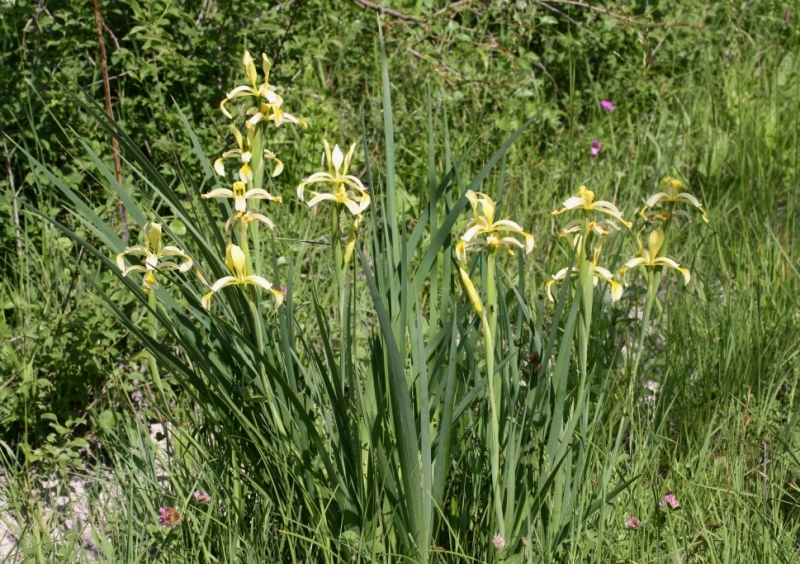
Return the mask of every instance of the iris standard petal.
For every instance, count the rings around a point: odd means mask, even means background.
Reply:
[[[476,193],[472,190],[468,190],[465,195],[470,203],[472,209],[473,215],[476,219],[479,215],[478,208],[478,197]]]
[[[344,155],[337,143],[333,149],[332,154],[331,152],[332,162],[336,176],[340,176],[341,167],[344,161]]]
[[[357,144],[353,143],[350,147],[346,156],[345,157],[343,165],[343,175],[349,170],[350,163],[355,150]]]

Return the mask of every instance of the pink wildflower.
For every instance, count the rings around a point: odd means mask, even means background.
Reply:
[[[785,17],[782,24],[787,25],[790,23],[792,12],[790,9],[787,9],[785,13]]]
[[[195,499],[198,503],[205,504],[209,503],[211,500],[211,495],[207,493],[198,490],[193,493]]]
[[[668,504],[672,509],[676,509],[681,506],[678,500],[674,493],[668,492],[659,502],[659,507],[666,507]]]
[[[596,158],[598,155],[602,146],[598,139],[594,138],[591,148],[591,154],[592,158]]]
[[[167,527],[174,528],[180,525],[181,518],[180,514],[177,509],[170,507],[161,507],[159,510],[159,517],[161,526]]]
[[[629,529],[635,529],[639,528],[642,524],[642,522],[633,515],[629,516],[625,523],[625,526]]]
[[[492,540],[494,547],[498,550],[502,550],[506,547],[506,542],[504,538],[498,533],[496,534],[495,534]]]
[[[612,111],[616,109],[614,104],[611,102],[607,100],[602,100],[601,99],[600,104],[603,109],[607,111]]]

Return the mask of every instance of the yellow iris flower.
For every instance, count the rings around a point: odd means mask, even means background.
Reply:
[[[467,253],[487,248],[492,252],[499,248],[504,248],[513,254],[512,247],[522,249],[526,255],[531,253],[534,247],[534,237],[529,233],[525,232],[519,224],[510,220],[494,220],[495,204],[489,196],[469,190],[466,194],[472,208],[473,218],[467,225],[467,229],[456,246],[456,255],[462,263],[467,263]],[[524,243],[512,236],[499,237],[499,232],[507,232],[522,235]]]
[[[226,231],[232,228],[235,228],[240,221],[245,226],[254,221],[258,221],[265,224],[269,228],[274,230],[274,224],[270,218],[262,214],[248,210],[244,212],[238,212],[227,220],[225,227]]]
[[[233,183],[232,189],[218,188],[214,189],[207,193],[200,196],[204,199],[215,198],[230,198],[234,199],[234,208],[237,213],[244,214],[246,210],[247,200],[254,199],[280,202],[283,200],[278,196],[273,196],[264,189],[256,188],[250,190],[246,190],[246,184],[242,181]]]
[[[599,258],[602,245],[598,243],[594,249],[594,254],[591,264],[593,283],[596,286],[601,279],[610,285],[612,302],[620,299],[623,293],[623,286],[613,278],[613,274],[607,269],[598,265]],[[545,290],[550,301],[554,301],[551,288],[554,283],[565,279],[569,270],[570,269],[565,267],[558,271],[545,285]],[[570,278],[575,278],[579,276],[580,270],[582,240],[582,236],[575,236],[574,243],[574,248],[579,249],[578,261],[571,271]]]
[[[596,211],[614,217],[629,228],[633,225],[624,219],[622,212],[612,203],[607,201],[594,201],[595,193],[584,186],[580,186],[578,194],[565,200],[561,209],[553,211],[552,215],[558,215],[567,211],[575,209],[581,209],[585,211]]]
[[[143,290],[158,288],[158,284],[155,275],[156,271],[178,270],[186,273],[192,266],[192,259],[178,247],[162,245],[162,225],[155,222],[148,222],[142,229],[144,236],[144,245],[138,245],[129,247],[117,255],[116,260],[117,267],[122,271],[122,276],[126,276],[132,272],[139,272],[144,273],[144,279]],[[125,267],[125,255],[143,256],[143,265],[133,265]],[[181,264],[171,260],[165,260],[174,257],[182,259]]]
[[[335,187],[333,193],[320,193],[309,190],[313,196],[307,203],[310,208],[323,201],[333,201],[346,207],[354,215],[358,215],[368,208],[370,203],[370,197],[367,189],[358,178],[347,173],[356,145],[352,144],[346,156],[336,144],[332,152],[328,142],[323,140],[325,151],[323,160],[327,163],[328,172],[316,172],[303,180],[297,188],[297,193],[300,200],[304,201],[306,187],[312,184],[321,183],[332,183]]]
[[[201,300],[202,306],[206,309],[210,309],[210,305],[213,294],[225,287],[233,285],[251,285],[258,286],[272,293],[276,303],[276,307],[281,305],[283,298],[283,293],[273,287],[272,283],[262,277],[254,275],[247,275],[246,268],[246,258],[244,253],[239,246],[232,244],[228,244],[226,251],[226,256],[225,261],[232,275],[221,278],[212,285],[209,292],[204,295]]]
[[[618,225],[609,219],[605,219],[598,221],[590,221],[588,225],[589,230],[597,236],[600,237],[606,237],[612,230],[617,231],[620,229]],[[584,221],[580,219],[568,222],[560,232],[559,235],[563,236],[580,232],[584,226]]]
[[[250,82],[250,85],[243,85],[235,88],[226,94],[226,98],[221,101],[220,105],[220,109],[227,118],[232,119],[232,116],[226,108],[226,103],[240,97],[251,96],[269,100],[275,93],[275,87],[268,83],[271,65],[266,55],[262,53],[262,66],[264,73],[264,79],[261,85],[258,84],[258,74],[252,57],[248,51],[244,51],[243,60],[245,68],[245,73]]]
[[[266,122],[272,121],[277,128],[285,122],[297,124],[305,128],[307,124],[305,121],[283,111],[281,107],[283,103],[282,97],[274,92],[270,92],[266,102],[262,102],[258,108],[252,108],[246,113],[251,116],[246,123],[247,128],[251,129],[258,123],[263,121]]]
[[[629,260],[620,270],[620,275],[623,276],[628,270],[639,266],[656,267],[660,266],[665,267],[672,268],[679,271],[683,276],[685,285],[689,283],[691,276],[690,272],[687,268],[681,267],[675,260],[665,257],[659,257],[658,255],[664,243],[665,237],[664,231],[660,228],[652,231],[649,236],[647,248],[642,247],[640,242],[640,250],[637,256]]]
[[[232,116],[226,107],[226,103],[241,97],[254,97],[258,100],[256,107],[249,109],[247,114],[252,116],[247,122],[247,127],[250,128],[260,121],[273,121],[277,127],[285,122],[292,122],[304,127],[308,126],[304,121],[284,112],[281,108],[284,100],[277,94],[275,87],[268,82],[271,65],[266,55],[262,53],[262,67],[264,75],[263,83],[258,85],[258,75],[253,58],[248,51],[245,51],[243,58],[246,73],[251,85],[242,85],[235,88],[226,94],[226,98],[221,101],[220,109],[226,117],[232,120]]]
[[[245,150],[243,136],[235,125],[231,125],[231,130],[237,142],[238,149],[227,151],[219,158],[214,163],[214,170],[221,176],[225,176],[226,171],[224,165],[224,160],[238,158],[242,164],[239,173],[240,181],[247,182],[251,181],[253,176],[249,165],[252,159],[252,154],[250,149],[252,144],[252,134],[249,132],[246,140],[247,150]],[[271,151],[264,149],[263,154],[264,158],[275,161],[275,166],[271,176],[276,178],[283,171],[284,165]]]
[[[646,219],[646,210],[653,207],[661,201],[673,203],[688,203],[701,211],[704,222],[708,223],[709,221],[707,214],[699,200],[693,195],[687,192],[682,192],[683,183],[681,181],[671,177],[667,177],[662,180],[662,184],[664,191],[652,195],[645,203],[645,205],[640,214],[643,219]]]

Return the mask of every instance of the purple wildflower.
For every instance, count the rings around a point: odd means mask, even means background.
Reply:
[[[678,500],[674,493],[668,492],[659,502],[659,507],[666,507],[668,504],[672,509],[676,509],[681,506]]]
[[[603,109],[607,111],[613,111],[616,109],[614,104],[611,102],[607,100],[602,100],[601,99],[600,104]]]
[[[194,492],[194,497],[197,502],[203,504],[208,504],[211,500],[211,495],[207,493],[198,490]]]
[[[782,24],[787,25],[790,23],[792,12],[790,9],[787,9],[785,13],[785,17]]]
[[[159,510],[159,518],[161,526],[167,527],[174,528],[180,525],[181,518],[180,514],[177,509],[170,507],[161,507]]]
[[[594,137],[594,139],[591,146],[591,154],[592,158],[596,158],[598,155],[600,151],[602,146],[598,139]]]
[[[635,529],[639,528],[642,524],[642,522],[633,515],[629,516],[625,523],[625,526],[629,529]]]

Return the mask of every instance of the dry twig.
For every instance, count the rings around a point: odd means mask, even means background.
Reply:
[[[105,105],[108,116],[113,121],[114,117],[111,101],[111,94],[108,73],[107,59],[103,34],[103,21],[99,6],[98,0],[93,0],[94,11],[97,35],[100,52],[100,60],[101,72],[103,80],[105,100]],[[119,145],[116,138],[112,136],[111,141],[117,182],[122,186],[122,171]],[[121,231],[120,235],[124,244],[128,245],[128,226],[127,213],[121,201],[118,205],[118,210],[121,226]]]

